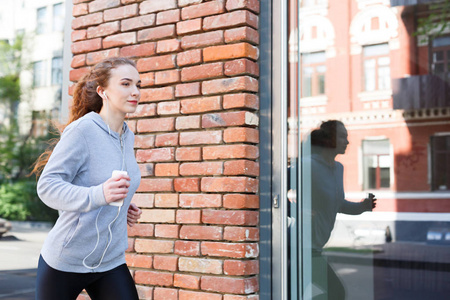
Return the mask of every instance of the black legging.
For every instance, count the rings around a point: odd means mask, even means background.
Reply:
[[[36,284],[36,300],[75,300],[80,293],[85,288],[92,300],[138,300],[135,284],[125,263],[109,271],[96,273],[79,273],[65,272],[53,269],[47,264],[41,256],[39,259]]]

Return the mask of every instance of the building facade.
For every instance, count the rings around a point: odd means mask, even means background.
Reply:
[[[68,95],[63,90],[63,106],[69,106],[74,84],[98,62],[108,56],[126,56],[135,60],[142,79],[141,101],[135,114],[129,116],[128,124],[136,134],[135,153],[142,172],[142,181],[134,200],[143,211],[139,224],[130,229],[127,259],[141,299],[215,299],[219,300],[282,299],[312,299],[332,293],[331,283],[316,282],[313,273],[321,268],[318,258],[332,269],[325,268],[322,275],[335,274],[349,299],[442,299],[449,292],[450,196],[450,109],[446,78],[450,47],[447,27],[423,30],[423,21],[434,12],[445,12],[445,5],[408,1],[366,0],[275,0],[271,1],[245,0],[74,0],[66,4],[66,10],[72,12],[70,39],[64,45],[71,50],[70,65],[63,65],[70,73]],[[346,127],[348,146],[337,158],[344,168],[343,185],[347,201],[359,202],[373,192],[378,200],[374,211],[356,215],[338,214],[329,240],[319,254],[313,252],[314,186],[323,180],[312,180],[310,132],[326,120],[341,120]],[[431,26],[440,23],[432,19],[427,24]],[[323,178],[324,186],[331,179]]]

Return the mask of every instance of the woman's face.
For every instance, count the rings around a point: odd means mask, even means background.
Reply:
[[[124,117],[128,113],[135,113],[140,97],[140,92],[141,82],[138,71],[131,65],[125,64],[111,70],[111,76],[109,80],[108,85],[104,90],[106,95],[109,107],[108,109],[113,113],[123,114]]]
[[[348,138],[348,133],[346,129],[343,125],[339,124],[337,127],[336,136],[336,150],[337,154],[344,154],[349,143]]]

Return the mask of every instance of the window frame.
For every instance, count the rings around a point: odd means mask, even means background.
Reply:
[[[363,46],[362,55],[362,91],[366,92],[387,91],[392,89],[391,76],[391,62],[389,44],[387,43],[382,43],[378,44],[365,45]],[[366,67],[366,63],[372,60],[376,63],[373,69],[374,74],[373,75],[374,85],[373,89],[368,89],[367,79],[368,77],[368,73]],[[381,46],[386,47],[387,51],[381,54],[369,54],[364,53],[370,51],[370,48],[380,47]],[[387,74],[381,77],[380,70],[388,68]],[[380,59],[388,59],[388,64],[384,65],[380,64]],[[385,80],[386,87],[380,87]]]

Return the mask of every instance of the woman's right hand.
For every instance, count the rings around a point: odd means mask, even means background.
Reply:
[[[103,185],[103,190],[106,202],[109,203],[125,199],[127,197],[128,189],[130,185],[130,178],[128,175],[120,174],[116,176],[113,176],[106,181]]]

